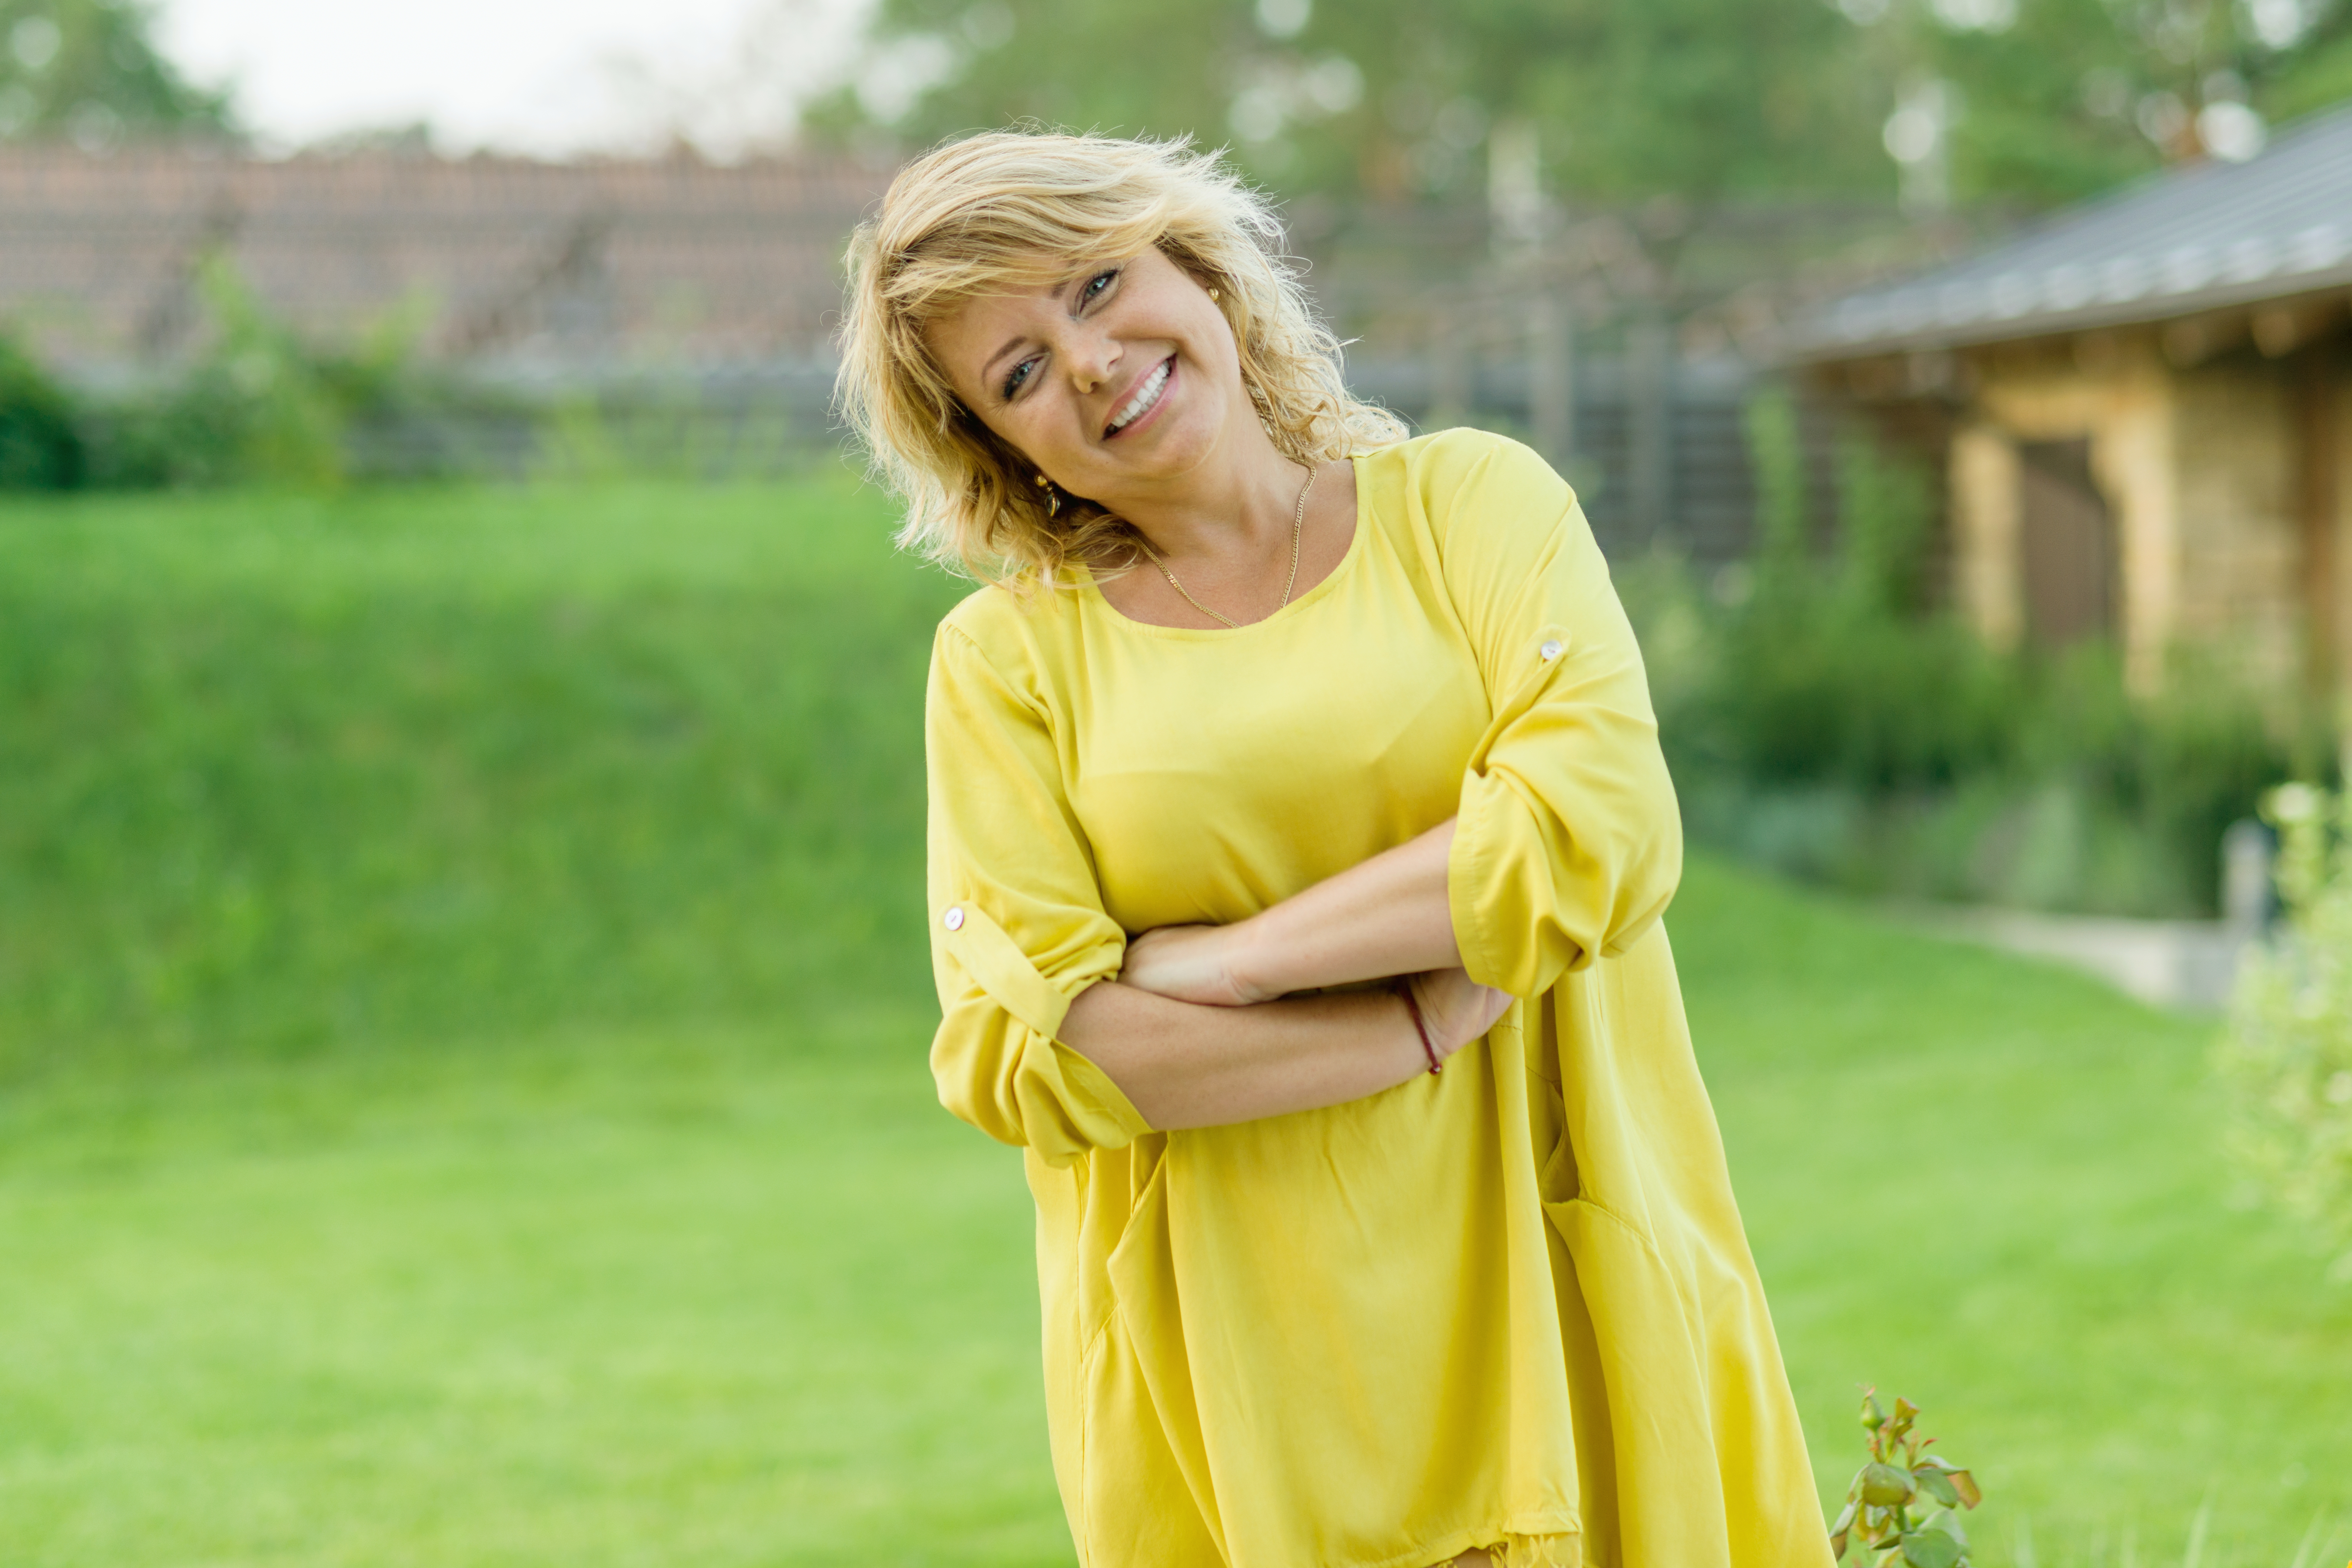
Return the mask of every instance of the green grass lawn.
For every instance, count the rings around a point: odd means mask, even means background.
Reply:
[[[958,585],[891,557],[882,504],[839,476],[787,487],[378,491],[334,497],[94,497],[68,505],[0,504],[0,1073],[101,1050],[278,1051],[611,1018],[739,1017],[781,1004],[817,983],[900,973],[882,936],[919,914],[919,696],[930,629]]]
[[[2215,1023],[2153,1012],[2072,974],[1892,929],[1875,915],[1702,863],[1670,912],[1695,1030],[1826,1497],[1840,1498],[1861,1453],[1855,1383],[1867,1379],[1925,1406],[1941,1450],[1980,1469],[1989,1498],[1976,1528],[1986,1564],[2021,1562],[2021,1520],[2040,1563],[2179,1563],[2209,1488],[2214,1497],[2201,1563],[2287,1565],[2317,1516],[2342,1516],[2352,1500],[2352,1291],[2322,1283],[2323,1264],[2280,1219],[2248,1208],[2218,1149],[2218,1111],[2203,1061]],[[2333,1560],[2352,1554],[2352,1521],[2344,1521]]]
[[[1044,1451],[1028,1207],[1015,1156],[951,1120],[930,1099],[919,925],[919,683],[929,625],[955,589],[888,555],[875,499],[827,479],[791,488],[392,492],[322,498],[166,498],[0,507],[0,1563],[44,1568],[240,1564],[1051,1564],[1070,1559]],[[1827,1495],[1840,1493],[1860,1451],[1854,1384],[1908,1394],[1986,1485],[1979,1562],[2062,1565],[2175,1563],[2210,1488],[2203,1565],[2285,1565],[2322,1510],[2352,1512],[2352,1297],[2268,1214],[2232,1207],[2201,1061],[2211,1025],[2150,1013],[2071,976],[1902,934],[1874,915],[1699,861],[1671,917],[1696,1034]]]

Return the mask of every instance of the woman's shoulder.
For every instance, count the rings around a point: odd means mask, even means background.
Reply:
[[[941,619],[935,642],[934,662],[980,660],[994,669],[999,675],[1024,687],[1034,687],[1052,659],[1049,650],[1065,641],[1064,632],[1078,613],[1081,591],[1072,587],[1053,588],[986,583],[968,594]]]
[[[1459,427],[1429,434],[1379,449],[1360,459],[1361,476],[1370,485],[1374,509],[1385,515],[1421,521],[1443,540],[1458,517],[1557,515],[1574,501],[1573,492],[1538,452],[1507,435],[1468,427]]]
[[[1468,425],[1431,432],[1375,449],[1361,455],[1361,464],[1377,471],[1411,475],[1426,483],[1450,478],[1458,481],[1485,467],[1551,473],[1549,465],[1534,449],[1509,436]]]

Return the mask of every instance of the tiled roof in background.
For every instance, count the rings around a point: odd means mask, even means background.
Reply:
[[[2070,211],[1977,256],[1900,282],[1863,289],[1833,301],[1796,327],[1790,345],[1799,358],[1819,360],[1912,349],[1948,347],[2168,319],[2352,285],[2352,108],[2312,117],[2284,131],[2261,156],[2242,164],[2208,163],[2173,172]]]
[[[95,157],[58,146],[0,148],[0,311],[63,363],[88,365],[152,358],[178,348],[195,320],[191,284],[199,257],[215,249],[227,256],[273,311],[313,332],[353,336],[404,309],[421,313],[427,350],[449,357],[750,363],[818,358],[840,305],[839,259],[848,230],[880,193],[890,171],[845,161],[773,161],[720,167],[687,160],[558,164],[488,157],[454,161],[386,152],[258,162],[160,147]]]

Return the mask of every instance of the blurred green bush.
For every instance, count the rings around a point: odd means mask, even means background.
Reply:
[[[83,480],[85,456],[78,413],[69,396],[20,346],[0,335],[0,490],[38,490],[72,488]]]
[[[270,314],[232,265],[217,256],[199,263],[194,286],[200,318],[192,354],[121,386],[76,392],[46,372],[22,347],[0,334],[0,490],[197,488],[237,485],[317,489],[374,475],[353,463],[355,428],[429,423],[441,432],[460,432],[488,420],[529,421],[534,413],[520,401],[432,370],[414,352],[417,319],[397,310],[352,344],[312,342]],[[446,440],[402,456],[401,477],[433,477],[479,470],[484,455]]]
[[[194,486],[247,482],[319,486],[341,479],[343,429],[353,409],[352,392],[372,390],[363,378],[332,376],[333,361],[310,350],[268,313],[227,263],[214,257],[201,264],[197,282],[208,325],[201,352],[173,372],[126,395],[93,401],[87,415],[90,427],[90,483],[104,487]]]
[[[2318,708],[2304,693],[2261,683],[2215,651],[2177,653],[2157,696],[2132,695],[2114,649],[2094,642],[2059,652],[1996,653],[1928,598],[1927,573],[1931,497],[1917,470],[1857,437],[1843,444],[1835,462],[1838,545],[1825,555],[1812,547],[1793,411],[1776,393],[1751,405],[1749,438],[1760,496],[1757,554],[1707,583],[1671,558],[1632,563],[1619,577],[1642,637],[1692,836],[1798,875],[1864,894],[1986,901],[2032,908],[2165,916],[2208,915],[2217,904],[2221,836],[2273,783],[2328,768],[2332,750]]]

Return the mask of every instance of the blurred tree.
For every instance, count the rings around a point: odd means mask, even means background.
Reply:
[[[915,142],[1020,118],[1130,133],[1191,132],[1208,143],[1232,142],[1250,171],[1286,189],[1387,196],[1473,193],[1486,188],[1489,131],[1501,125],[1570,188],[1603,197],[1780,192],[1884,193],[1892,172],[1874,141],[1884,106],[1841,62],[1859,60],[1854,27],[1819,0],[1179,0],[1146,10],[1059,0],[881,0],[869,55],[856,79],[807,115],[819,133],[884,128]]]
[[[1898,99],[1884,137],[1923,205],[1955,197],[2007,196],[2038,204],[2079,198],[2164,162],[2207,157],[2242,159],[2261,151],[2270,123],[2352,97],[2351,18],[2339,0],[1838,0],[1870,45],[1881,76],[1895,81]]]
[[[2352,99],[2352,7],[2337,0],[2334,5],[2310,7],[2318,12],[2310,21],[2305,33],[2263,78],[2257,103],[2276,120],[2284,120]],[[2292,13],[2299,23],[2307,13],[2304,6],[2294,6]]]
[[[191,132],[226,135],[234,127],[226,94],[194,88],[157,49],[152,38],[152,9],[136,0],[0,0],[0,141],[66,138],[91,152],[104,151],[131,137]]]
[[[854,80],[806,114],[818,135],[883,134],[916,143],[1019,119],[1136,134],[1190,132],[1210,143],[1231,142],[1250,172],[1286,191],[1384,196],[1474,194],[1507,169],[1539,166],[1551,190],[1597,201],[1806,195],[1882,198],[1900,186],[1910,206],[1929,209],[1992,196],[2036,204],[2074,199],[2171,160],[2258,151],[2265,120],[2352,97],[2352,0],[1170,0],[1146,10],[1079,0],[879,0],[867,53]]]

